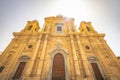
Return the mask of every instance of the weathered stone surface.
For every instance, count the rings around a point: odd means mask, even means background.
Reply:
[[[91,22],[87,22],[83,21],[80,25],[78,30],[76,30],[76,28],[74,24],[74,20],[73,18],[69,18],[59,15],[55,17],[49,17],[45,18],[45,22],[43,27],[41,28],[40,29],[38,21],[34,20],[35,21],[28,21],[28,22],[25,27],[21,32],[15,32],[13,33],[14,37],[13,39],[8,46],[2,53],[0,56],[0,80],[51,80],[56,77],[52,76],[55,74],[57,78],[62,78],[58,76],[60,76],[62,71],[64,72],[64,76],[61,76],[66,80],[96,80],[96,78],[100,78],[97,80],[120,80],[120,62],[111,50],[104,39],[105,34],[101,34],[94,30],[94,29],[91,24]],[[59,66],[55,69],[56,73],[53,73],[54,56],[58,54],[61,54],[63,58],[63,63],[57,62],[60,64],[58,65],[64,64],[63,68],[60,68]]]

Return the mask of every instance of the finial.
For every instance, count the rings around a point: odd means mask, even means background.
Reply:
[[[63,17],[63,15],[59,14],[58,13],[57,17]]]

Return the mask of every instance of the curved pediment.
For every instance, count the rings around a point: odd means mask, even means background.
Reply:
[[[64,49],[60,48],[57,48],[53,50],[49,53],[51,54],[56,53],[67,54],[67,53]]]

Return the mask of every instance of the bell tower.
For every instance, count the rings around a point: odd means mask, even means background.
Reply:
[[[35,32],[39,31],[40,28],[39,25],[38,21],[34,20],[35,21],[28,21],[25,27],[22,31],[24,32],[28,31],[29,32]]]
[[[87,22],[83,21],[84,22],[81,22],[79,29],[80,33],[85,34],[97,34],[97,33],[94,29],[91,24],[91,22]]]

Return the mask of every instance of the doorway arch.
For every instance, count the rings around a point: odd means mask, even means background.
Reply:
[[[54,57],[53,61],[52,74],[52,80],[65,80],[65,64],[63,55],[59,53],[57,53]]]
[[[65,80],[70,80],[69,75],[69,71],[68,73],[69,69],[69,64],[68,59],[68,55],[67,51],[63,50],[65,49],[59,48],[55,48],[57,49],[53,49],[50,53],[51,58],[50,59],[50,64],[47,77],[47,80],[52,80],[52,70],[55,56],[59,53],[60,54],[63,56],[64,63],[65,75]]]

